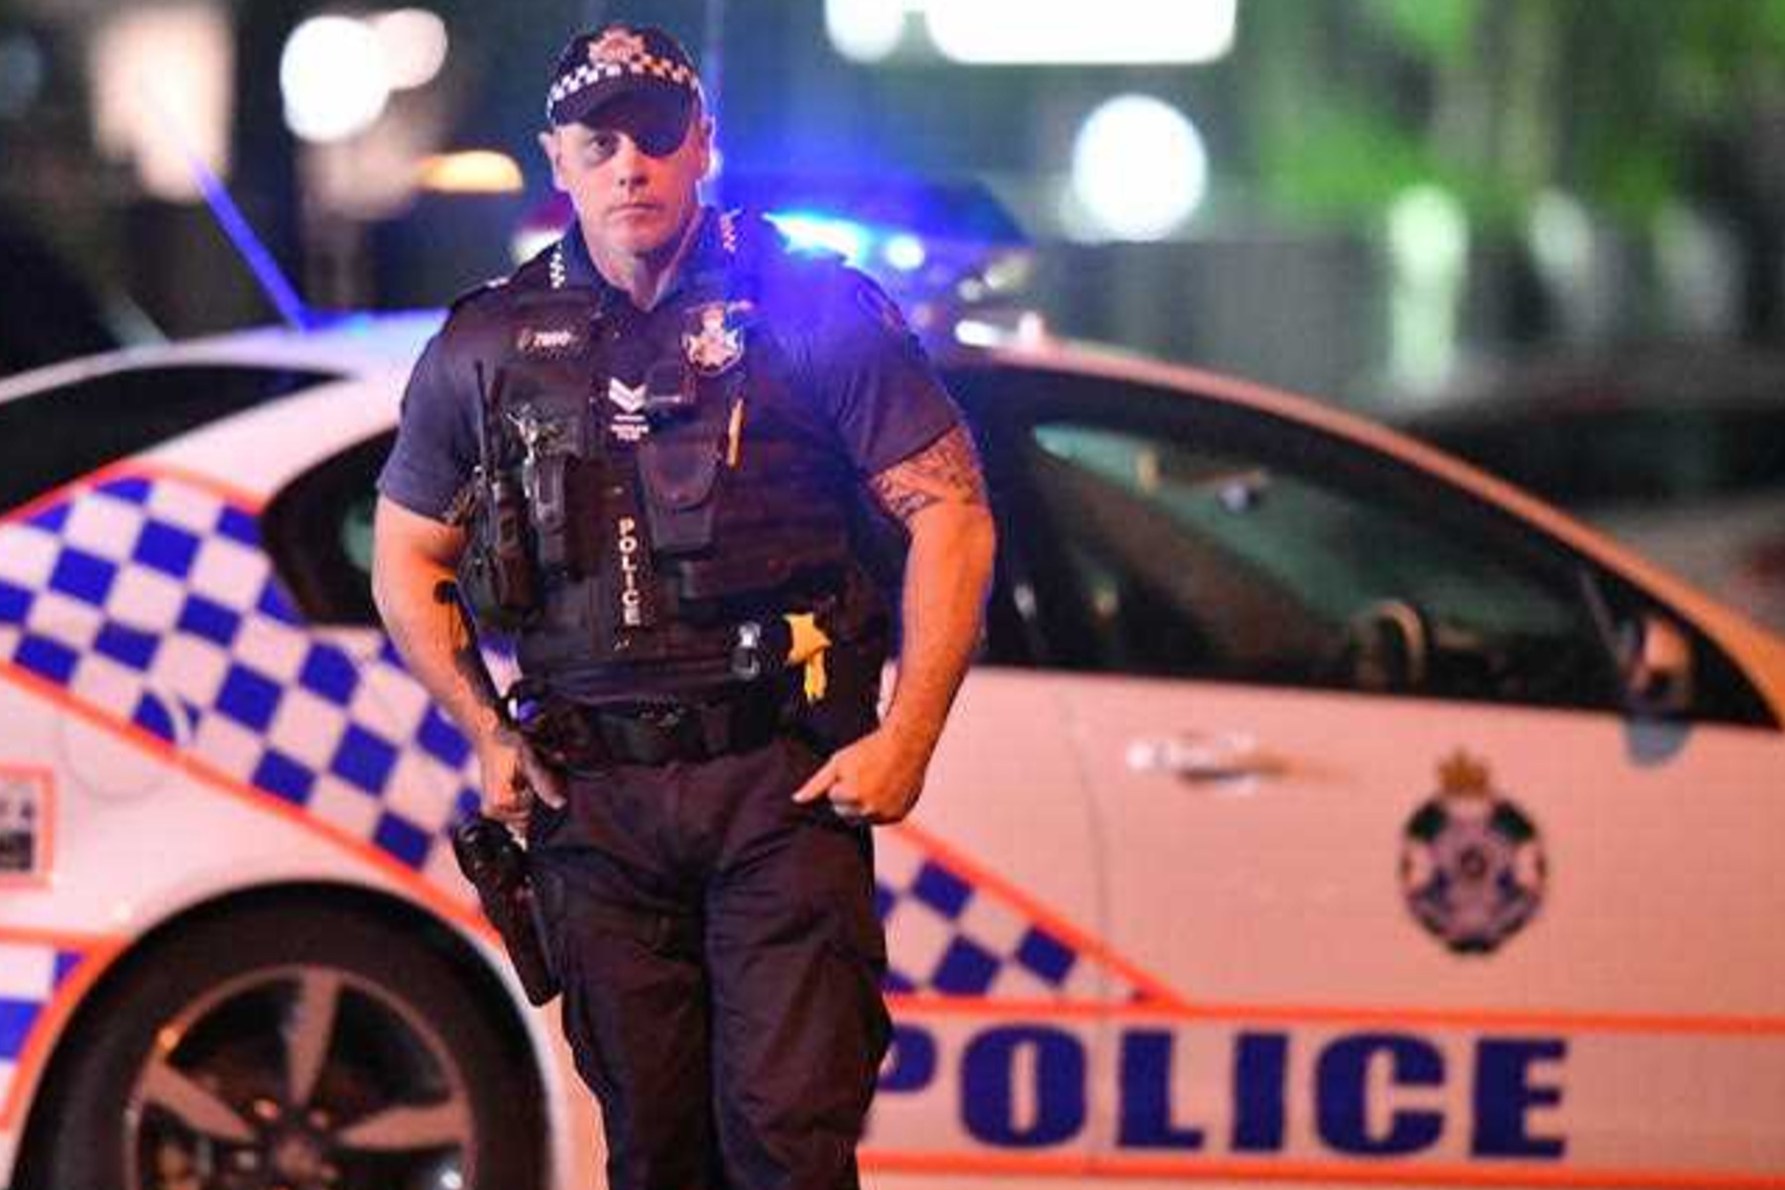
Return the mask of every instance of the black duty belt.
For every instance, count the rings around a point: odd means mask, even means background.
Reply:
[[[787,728],[794,708],[785,683],[765,682],[736,695],[709,701],[674,701],[589,705],[552,699],[533,709],[521,724],[523,733],[547,762],[571,769],[586,769],[618,764],[660,765],[676,761],[701,761],[754,749],[768,743]]]

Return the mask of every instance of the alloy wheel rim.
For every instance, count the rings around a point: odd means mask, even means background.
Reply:
[[[161,1024],[126,1103],[121,1132],[127,1186],[141,1190],[358,1190],[377,1186],[403,1190],[460,1190],[478,1183],[472,1112],[466,1081],[439,1028],[399,995],[346,971],[317,964],[258,969],[205,991]]]

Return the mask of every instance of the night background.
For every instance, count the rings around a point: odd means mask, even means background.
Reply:
[[[294,30],[314,15],[378,18],[389,9],[324,7],[302,0],[117,4],[100,0],[6,0],[0,14],[0,370],[12,371],[112,344],[246,327],[278,317],[195,194],[181,144],[213,166],[309,303],[324,309],[427,307],[513,265],[517,230],[551,195],[534,141],[549,62],[571,30],[611,19],[651,20],[676,30],[717,78],[724,169],[980,180],[1015,213],[1037,245],[1029,299],[1057,330],[1277,383],[1380,413],[1430,403],[1490,362],[1667,352],[1770,354],[1785,335],[1785,2],[1778,0],[1243,0],[1239,3],[979,4],[984,20],[960,17],[944,0],[662,0],[656,3],[432,3],[450,47],[430,81],[392,92],[365,129],[314,142],[293,134],[279,80]],[[1165,56],[1216,29],[1212,61],[974,64],[951,59],[970,36],[995,38],[1004,8],[1057,31],[1050,46],[1121,58],[1137,44]],[[520,169],[493,194],[422,181],[429,157],[472,150],[501,152]],[[1153,101],[1102,149],[1075,144],[1090,113],[1121,95]],[[337,99],[362,79],[351,53],[323,50]],[[1166,104],[1195,129],[1147,132]],[[1115,193],[1141,208],[1099,216],[1094,196]]]
[[[1785,0],[0,0],[0,1183],[47,1187],[569,1187],[607,1154],[556,1025],[606,1011],[587,986],[650,948],[668,962],[612,998],[706,1000],[658,1072],[698,1097],[732,1160],[764,1115],[846,1149],[855,1120],[841,1092],[758,1112],[755,1072],[861,1041],[750,998],[743,966],[867,1005],[876,979],[897,1023],[863,1157],[875,1188],[1206,1183],[1785,1187],[1785,197]],[[719,131],[710,202],[763,208],[789,237],[846,249],[899,299],[976,436],[999,540],[977,649],[915,820],[875,832],[872,921],[798,893],[789,913],[743,925],[798,830],[854,830],[836,810],[706,798],[709,771],[762,798],[868,704],[884,631],[864,573],[892,594],[899,544],[843,508],[849,460],[876,491],[966,484],[955,429],[911,454],[908,358],[810,347],[847,316],[779,344],[797,309],[685,337],[678,400],[644,358],[528,314],[511,358],[476,344],[435,357],[417,463],[382,488],[404,375],[449,303],[548,245],[570,216],[536,144],[553,62],[570,36],[610,22],[665,25],[697,56]],[[414,606],[471,539],[465,582],[501,571],[530,680],[509,687],[501,749],[538,723],[584,799],[529,835],[559,871],[528,893],[517,848],[485,863],[525,940],[568,959],[561,1019],[532,1021],[466,888],[450,834],[478,809],[491,718],[450,695],[441,618]],[[916,662],[966,619],[977,555],[921,529],[901,625],[913,705],[947,707],[955,674]],[[889,732],[829,769],[853,784],[878,755],[922,776],[931,724],[887,710]],[[1554,509],[1392,431],[1414,435],[1550,501]],[[470,620],[451,633],[452,666],[478,654]],[[757,478],[784,464],[805,473],[788,495]],[[790,957],[794,917],[827,963]],[[673,1173],[733,1175],[696,1152]],[[474,387],[480,467],[464,466]]]

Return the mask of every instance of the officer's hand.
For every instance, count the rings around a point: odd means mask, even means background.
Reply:
[[[837,814],[847,820],[876,824],[896,823],[908,815],[920,797],[931,750],[926,744],[901,735],[884,726],[838,751],[792,795],[795,802],[810,803],[826,797]]]
[[[554,807],[563,805],[564,797],[559,776],[536,758],[523,741],[510,730],[500,729],[480,740],[477,747],[483,795],[483,813],[517,831],[525,828],[535,796]]]

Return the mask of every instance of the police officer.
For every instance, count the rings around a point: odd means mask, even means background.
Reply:
[[[378,604],[402,656],[475,743],[486,812],[526,831],[550,948],[563,987],[562,1022],[581,1073],[602,1104],[615,1188],[784,1187],[826,1190],[857,1185],[854,1152],[888,1035],[868,827],[908,815],[979,632],[994,538],[976,457],[956,410],[891,302],[867,279],[835,260],[790,254],[767,223],[702,207],[695,192],[711,163],[713,129],[690,56],[663,30],[612,26],[572,39],[554,68],[541,146],[577,217],[561,240],[503,281],[461,299],[414,369],[395,447],[380,480],[374,583]],[[457,619],[435,590],[456,573],[482,617],[513,630],[523,672],[517,732],[473,681]],[[896,611],[866,563],[876,521],[907,543]],[[883,720],[876,717],[879,675],[897,619],[897,679]]]

